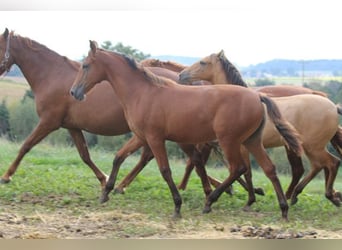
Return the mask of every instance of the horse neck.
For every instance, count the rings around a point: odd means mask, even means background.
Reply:
[[[212,73],[212,78],[208,81],[215,85],[218,84],[233,84],[226,76],[225,71],[224,73],[224,69],[220,69],[222,70],[216,70],[213,75]]]
[[[65,58],[50,50],[46,47],[37,43],[26,38],[18,37],[14,37],[11,41],[11,55],[14,59],[14,63],[18,65],[29,84],[35,95],[39,92],[39,88],[50,88],[51,90],[54,80],[61,76],[61,71],[63,71],[63,75],[68,75],[68,69],[76,73],[77,67],[73,68],[71,62],[68,68],[65,62]],[[58,84],[63,84],[62,82]]]
[[[138,100],[142,93],[143,89],[149,88],[154,84],[150,84],[146,78],[140,70],[141,69],[135,69],[128,64],[123,57],[119,56],[111,57],[106,56],[101,58],[103,60],[98,60],[101,64],[102,67],[104,67],[106,76],[100,80],[108,80],[112,86],[122,105],[124,106],[133,100]]]

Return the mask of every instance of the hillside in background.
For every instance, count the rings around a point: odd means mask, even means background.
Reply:
[[[259,78],[271,76],[273,77],[280,76],[292,76],[294,77],[303,75],[312,77],[329,76],[342,76],[342,60],[294,60],[276,59],[265,62],[253,65],[246,67],[239,67],[239,65],[236,65],[241,72],[244,77],[254,77]],[[169,55],[162,55],[160,56],[154,56],[154,58],[164,61],[174,61],[181,64],[188,66],[201,59],[196,57],[175,56]],[[22,76],[20,69],[14,64],[11,68],[10,72],[7,73],[7,76]]]
[[[279,76],[292,76],[294,77],[303,75],[303,73],[307,76],[319,77],[320,76],[342,76],[342,60],[294,60],[277,59],[253,65],[246,67],[239,67],[239,65],[234,64],[242,73],[244,77],[256,77]],[[193,57],[173,56],[163,55],[165,56],[155,56],[155,58],[165,61],[174,61],[186,65],[190,65],[202,58]]]
[[[269,61],[249,66],[241,69],[244,76],[253,77],[261,77],[270,75],[273,76],[302,76],[302,75],[315,77],[324,76],[342,76],[342,60],[294,60],[276,59]]]

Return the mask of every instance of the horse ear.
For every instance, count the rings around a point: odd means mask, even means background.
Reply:
[[[90,41],[90,47],[93,54],[95,54],[98,47],[98,45],[96,41],[91,41],[90,39],[89,43]]]
[[[224,51],[222,50],[217,54],[219,58],[224,58],[225,56]]]
[[[9,32],[8,28],[6,28],[3,34],[4,37],[7,38],[9,34]]]

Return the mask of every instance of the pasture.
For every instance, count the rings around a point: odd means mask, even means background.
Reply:
[[[0,101],[6,100],[7,104],[12,104],[18,101],[24,96],[25,92],[29,89],[29,85],[26,82],[24,78],[17,78],[5,77],[1,79],[0,80]]]
[[[88,167],[81,161],[75,148],[52,146],[43,142],[34,148],[24,159],[11,183],[0,186],[0,238],[75,238],[82,239],[89,238],[96,239],[105,238],[109,239],[122,238],[247,238],[342,238],[342,211],[324,197],[324,181],[322,175],[317,176],[299,196],[298,204],[290,206],[288,223],[282,221],[271,182],[259,171],[253,171],[253,179],[256,187],[263,187],[266,196],[257,196],[257,201],[249,212],[241,211],[248,194],[235,182],[233,196],[225,194],[213,206],[213,211],[208,214],[202,214],[204,203],[204,196],[199,178],[193,172],[187,190],[180,192],[183,199],[181,220],[172,220],[173,205],[168,188],[160,174],[156,163],[153,159],[126,191],[124,195],[110,193],[110,200],[103,204],[99,203],[100,191],[98,181]],[[16,155],[20,145],[0,138],[0,175],[6,170]],[[94,161],[106,174],[110,173],[114,152],[108,152],[94,147],[90,152]],[[184,172],[185,161],[171,158],[170,163],[175,182],[179,183]],[[124,162],[118,176],[118,182],[129,172],[138,160],[138,155],[132,155]],[[227,169],[208,166],[208,173],[222,180],[228,173]],[[337,190],[342,190],[342,177],[340,172],[334,186]],[[282,186],[286,188],[289,182],[288,176],[280,175]]]

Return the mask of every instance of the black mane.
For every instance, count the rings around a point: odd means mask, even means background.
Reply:
[[[219,56],[220,61],[224,69],[227,80],[233,84],[234,85],[239,85],[244,87],[248,87],[247,83],[244,81],[240,73],[234,65],[224,56]]]
[[[147,80],[160,85],[166,85],[167,83],[167,79],[163,77],[160,77],[156,75],[149,70],[144,67],[133,58],[124,54],[120,53],[116,53],[123,57],[131,68],[135,70],[138,70],[143,73],[144,76]]]

